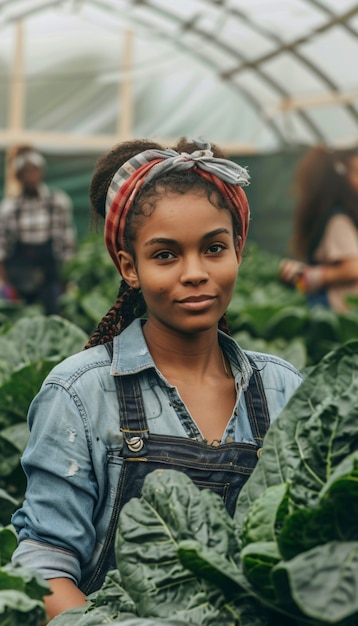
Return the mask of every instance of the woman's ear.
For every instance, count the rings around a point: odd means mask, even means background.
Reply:
[[[140,283],[132,255],[126,251],[120,250],[118,253],[118,257],[120,268],[120,273],[122,277],[129,286],[135,289],[140,289]]]
[[[242,258],[241,254],[242,242],[242,238],[240,235],[236,235],[238,236],[235,239],[235,248],[238,264],[239,265],[241,264]]]

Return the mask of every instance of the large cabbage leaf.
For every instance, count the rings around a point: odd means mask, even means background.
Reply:
[[[4,489],[21,502],[25,487],[25,477],[20,464],[20,459],[28,438],[26,419],[29,406],[33,398],[39,390],[44,379],[54,365],[72,354],[81,350],[86,342],[86,334],[79,328],[70,322],[58,316],[49,316],[37,315],[19,319],[15,324],[9,324],[1,330],[0,339],[0,489]],[[4,523],[8,523],[7,511],[0,511],[0,520]]]
[[[57,362],[82,349],[87,339],[86,333],[77,326],[59,316],[47,316],[39,315],[32,317],[24,317],[20,319],[8,329],[6,333],[1,334],[0,339],[0,385],[6,380],[14,370],[30,363],[38,363],[45,360],[50,360]]]
[[[271,572],[274,588],[280,602],[281,608],[287,606],[291,598],[304,614],[318,621],[319,624],[338,624],[352,617],[352,625],[357,625],[358,603],[358,541],[347,542],[343,541],[333,541],[321,545],[301,553],[289,561],[281,561]]]
[[[253,473],[238,496],[235,518],[241,528],[252,504],[267,487],[284,483],[290,483],[290,496],[296,507],[311,507],[315,505],[321,490],[341,461],[358,447],[357,399],[358,395],[358,340],[353,340],[333,352],[326,355],[297,390],[270,429],[265,438],[262,455]]]
[[[168,470],[157,470],[148,476],[144,484],[141,497],[132,499],[121,511],[116,542],[116,554],[118,567],[125,589],[134,602],[138,613],[142,617],[152,617],[165,618],[169,616],[202,624],[224,618],[226,600],[219,588],[207,579],[198,577],[183,565],[178,554],[182,542],[194,541],[216,552],[219,557],[227,559],[227,569],[231,567],[238,555],[235,525],[219,496],[210,490],[200,491],[184,473]]]
[[[19,566],[10,565],[10,563],[0,568],[0,624],[3,626],[19,626],[22,624],[28,626],[39,626],[44,623],[45,615],[45,610],[43,601],[43,597],[51,592],[48,583],[41,577],[27,569]]]
[[[358,387],[358,341],[352,341],[326,356],[302,384],[271,428],[265,438],[262,455],[255,469],[238,498],[235,518],[240,529],[241,561],[244,573],[263,602],[283,613],[287,613],[299,621],[309,618],[311,623],[328,624],[356,625],[358,606],[358,430],[356,403]]]

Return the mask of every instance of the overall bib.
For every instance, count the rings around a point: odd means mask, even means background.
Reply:
[[[185,472],[199,488],[208,488],[219,494],[223,499],[229,514],[233,516],[238,495],[242,487],[254,469],[261,450],[263,439],[269,427],[269,414],[261,377],[253,363],[253,372],[244,395],[254,438],[257,445],[232,442],[213,446],[190,438],[157,434],[149,432],[144,410],[138,375],[125,375],[115,377],[120,413],[120,429],[123,434],[123,448],[120,452],[123,462],[112,515],[103,547],[95,570],[83,590],[87,594],[91,593],[101,586],[108,571],[116,568],[114,545],[119,513],[124,504],[134,497],[140,497],[142,487],[145,477],[155,469],[172,469]],[[105,346],[112,357],[112,343]]]
[[[17,293],[27,304],[42,303],[45,309],[46,314],[58,314],[57,299],[60,292],[60,274],[57,261],[54,252],[53,240],[51,234],[53,227],[53,217],[54,209],[52,195],[49,200],[48,209],[49,217],[48,238],[44,243],[38,244],[24,243],[18,239],[14,241],[12,253],[5,261],[5,266],[9,283],[13,286]],[[18,233],[20,230],[21,206],[17,206],[15,216]]]
[[[15,239],[12,252],[6,260],[5,264],[10,282],[22,297],[30,296],[39,291],[44,283],[58,277],[58,272],[56,260],[53,251],[53,242],[51,237],[53,217],[53,208],[52,198],[50,198],[48,208],[49,217],[48,238],[45,242],[40,244],[24,243],[17,238]],[[20,232],[20,221],[22,210],[21,205],[17,205],[15,212],[15,218],[17,226],[17,232]]]

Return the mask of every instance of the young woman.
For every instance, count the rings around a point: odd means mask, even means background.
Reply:
[[[300,163],[296,175],[296,185],[298,200],[295,211],[294,233],[292,240],[292,251],[297,260],[286,259],[281,263],[280,277],[283,282],[298,286],[307,296],[308,305],[313,306],[319,304],[342,313],[350,309],[346,297],[350,295],[358,296],[358,153],[354,150],[344,151],[331,151],[321,146],[310,150]]]
[[[237,495],[256,464],[266,431],[303,379],[289,363],[271,355],[243,351],[230,336],[224,316],[233,293],[249,223],[249,207],[241,185],[249,184],[246,170],[226,159],[222,153],[209,145],[181,140],[174,151],[145,140],[121,144],[100,159],[91,184],[91,200],[96,213],[105,217],[105,243],[122,278],[117,301],[99,325],[84,350],[52,369],[29,411],[30,439],[22,461],[29,482],[24,505],[12,518],[20,540],[13,560],[37,570],[49,580],[54,594],[46,600],[49,618],[70,607],[85,604],[85,595],[100,587],[107,571],[115,566],[113,543],[119,511],[130,498],[139,495],[145,475],[158,467],[184,470],[199,486],[214,489],[222,496],[231,515],[234,511]]]

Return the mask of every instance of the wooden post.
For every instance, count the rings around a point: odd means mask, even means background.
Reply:
[[[23,23],[20,19],[15,26],[15,47],[11,73],[9,101],[8,129],[15,134],[23,130],[24,120],[24,105],[25,91],[24,68],[24,32]],[[19,184],[11,167],[11,162],[16,147],[9,145],[6,152],[5,171],[5,195],[16,195],[19,190]]]
[[[133,107],[132,96],[132,60],[133,38],[133,33],[130,29],[125,32],[123,59],[123,61],[121,65],[123,78],[120,84],[119,91],[119,113],[117,123],[117,132],[121,139],[121,140],[128,139],[131,137]]]

